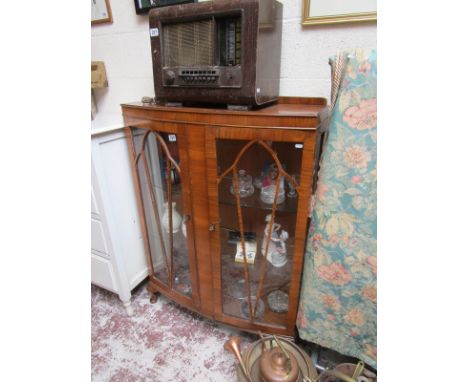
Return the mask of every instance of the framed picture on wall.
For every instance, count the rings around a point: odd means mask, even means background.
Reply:
[[[303,10],[302,25],[309,25],[332,24],[339,23],[359,22],[366,21],[375,21],[377,18],[377,0],[303,0]]]
[[[136,12],[138,14],[144,14],[149,12],[149,10],[153,8],[166,6],[180,4],[197,2],[197,0],[134,0]]]
[[[91,23],[92,25],[104,23],[113,23],[111,8],[110,7],[109,0],[91,0]]]

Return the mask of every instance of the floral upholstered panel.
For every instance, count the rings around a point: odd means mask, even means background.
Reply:
[[[377,107],[377,75],[376,50],[360,50],[347,53],[349,59],[343,75],[336,104],[331,116],[329,131],[322,158],[307,244],[300,302],[297,323],[300,337],[344,354],[359,358],[376,368],[376,298],[377,246],[376,195],[377,175],[376,171]]]

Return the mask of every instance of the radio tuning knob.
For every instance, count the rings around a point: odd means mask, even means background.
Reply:
[[[172,84],[175,80],[175,74],[172,70],[168,70],[166,73],[166,82],[170,84]]]

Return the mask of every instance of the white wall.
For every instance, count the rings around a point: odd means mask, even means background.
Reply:
[[[283,0],[283,20],[282,51],[280,95],[287,96],[320,96],[329,98],[330,92],[330,68],[328,62],[329,57],[335,55],[338,49],[363,47],[376,47],[377,41],[377,32],[376,23],[337,24],[333,26],[301,26],[303,0]]]
[[[92,26],[92,60],[101,60],[105,62],[109,84],[109,88],[95,91],[99,114],[111,114],[120,115],[120,103],[139,101],[142,96],[154,96],[153,78],[147,15],[140,16],[136,15],[133,0],[110,0],[114,23]],[[280,95],[289,96],[318,96],[329,97],[330,89],[330,73],[328,58],[341,48],[366,47],[376,47],[376,23],[342,24],[331,26],[302,27],[301,22],[302,0],[283,0],[284,7],[283,16],[283,35]]]

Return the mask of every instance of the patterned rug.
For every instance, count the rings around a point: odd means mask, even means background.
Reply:
[[[243,340],[243,348],[255,340],[255,337],[217,324],[187,310],[160,296],[155,304],[150,303],[146,285],[141,285],[134,290],[132,301],[134,316],[128,317],[117,295],[95,286],[91,286],[91,316],[92,333],[91,354],[92,382],[132,382],[136,381],[155,382],[210,382],[236,381],[234,356],[223,349],[223,345],[230,335],[240,335]]]

